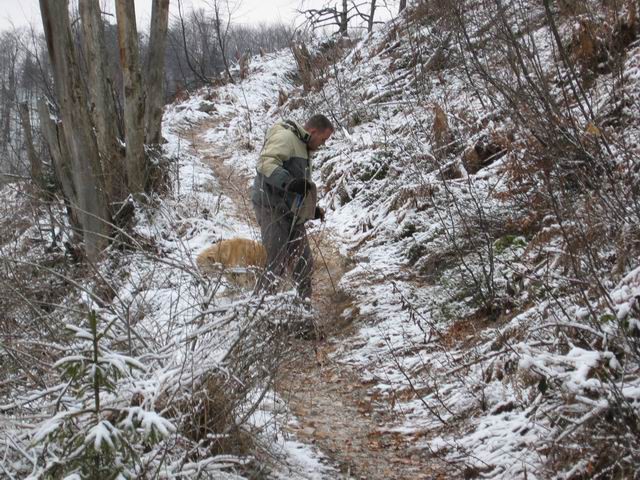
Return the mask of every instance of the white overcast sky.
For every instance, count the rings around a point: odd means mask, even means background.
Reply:
[[[250,24],[282,22],[288,24],[295,21],[296,14],[295,10],[301,3],[297,0],[241,0],[239,8],[233,18],[233,23]],[[32,24],[41,30],[41,22],[39,8],[39,0],[0,0],[0,30],[10,29],[12,25],[20,27]],[[146,30],[149,22],[152,0],[135,0],[136,8],[136,14],[140,30]],[[206,8],[206,0],[182,0],[183,8],[187,10],[192,6],[198,6]],[[114,0],[101,1],[108,11],[114,12]],[[177,15],[177,0],[171,0],[171,11]],[[229,3],[238,3],[233,0]]]

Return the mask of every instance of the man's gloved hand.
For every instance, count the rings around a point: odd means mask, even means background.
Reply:
[[[322,223],[323,222],[325,221],[325,211],[324,209],[320,207],[316,207],[315,210],[314,220],[315,219],[320,219]]]
[[[286,191],[296,193],[302,195],[306,195],[307,192],[309,192],[314,182],[307,181],[306,179],[294,179],[287,184],[285,188]]]

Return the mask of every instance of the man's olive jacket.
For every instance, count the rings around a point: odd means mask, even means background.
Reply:
[[[306,179],[311,182],[312,165],[307,146],[310,135],[304,128],[294,121],[287,120],[273,126],[268,133],[257,163],[256,175],[252,191],[252,202],[257,205],[274,209],[283,214],[294,216],[302,201],[301,196],[285,191],[287,184],[294,179]],[[314,190],[312,200],[308,194],[304,202],[312,201],[313,205],[309,205],[315,210],[315,198],[316,194]]]

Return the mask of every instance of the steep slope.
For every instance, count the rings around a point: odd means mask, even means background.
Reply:
[[[599,446],[603,441],[618,444],[632,438],[638,416],[637,295],[637,147],[637,24],[632,1],[616,10],[588,3],[574,9],[546,11],[545,7],[522,2],[501,10],[481,2],[464,3],[465,9],[450,10],[428,1],[354,47],[334,42],[311,50],[315,90],[307,94],[287,81],[279,83],[281,107],[274,96],[239,109],[225,133],[257,146],[270,123],[291,115],[299,120],[316,111],[330,113],[340,126],[334,138],[315,160],[324,194],[322,204],[328,208],[328,232],[352,267],[337,287],[353,299],[343,317],[354,321],[354,337],[333,342],[331,361],[357,371],[376,410],[395,412],[395,422],[381,423],[381,436],[413,438],[423,452],[446,460],[460,476],[545,478],[559,471],[576,478],[589,472],[634,472],[638,461],[631,444],[613,457]],[[251,170],[256,152],[239,153],[227,161],[236,168]],[[589,31],[599,20],[603,26],[590,37]],[[279,75],[294,66],[290,59]]]
[[[338,67],[317,98],[317,106],[335,112],[350,134],[334,143],[319,161],[332,221],[358,265],[343,280],[343,287],[358,298],[359,314],[370,317],[358,343],[345,349],[343,358],[363,367],[380,392],[406,414],[405,432],[425,436],[424,447],[456,463],[465,474],[507,478],[562,471],[578,476],[587,471],[635,472],[638,460],[630,447],[613,460],[601,448],[601,440],[620,442],[632,437],[638,415],[634,384],[638,379],[635,281],[637,246],[637,188],[632,186],[637,173],[637,143],[638,123],[635,97],[637,49],[629,39],[625,52],[610,50],[593,72],[575,43],[584,37],[584,26],[572,28],[571,21],[594,22],[593,17],[555,14],[569,51],[574,50],[577,80],[554,54],[553,36],[540,6],[511,4],[505,24],[496,23],[502,14],[479,2],[467,25],[471,43],[489,38],[495,48],[470,47],[455,33],[457,26],[433,5],[357,48]],[[540,79],[526,85],[520,64],[514,71],[497,57],[510,46],[502,37],[509,26],[527,33],[519,44],[523,52],[535,52],[532,69],[538,66]],[[637,35],[633,4],[615,24],[610,12],[594,7],[603,22],[613,22],[611,37],[630,28]],[[527,97],[538,82],[560,119],[533,112],[540,99]],[[572,100],[571,82],[589,92]],[[442,23],[454,31],[449,47]],[[617,117],[620,103],[629,109]],[[467,63],[463,55],[478,55]]]
[[[247,80],[201,91],[167,109],[165,118],[166,154],[171,158],[168,191],[137,207],[132,229],[121,231],[102,264],[86,268],[66,254],[63,203],[31,207],[14,187],[3,189],[2,267],[12,287],[3,295],[1,399],[3,472],[17,478],[79,474],[117,466],[124,477],[301,478],[636,478],[639,466],[640,332],[639,69],[637,2],[469,2],[419,2],[398,18],[355,45],[343,39],[309,47],[309,62],[298,63],[289,52],[252,59]],[[284,117],[302,120],[315,111],[330,114],[339,129],[314,161],[328,223],[311,227],[317,266],[313,316],[325,338],[309,340],[291,338],[296,322],[309,317],[288,289],[267,300],[235,288],[228,277],[202,278],[192,261],[202,248],[223,237],[257,238],[247,189],[266,129]]]
[[[289,339],[293,348],[286,363],[282,366],[274,384],[275,394],[281,398],[289,413],[279,418],[278,431],[291,442],[312,445],[322,453],[320,457],[325,464],[335,465],[335,470],[328,467],[316,468],[308,473],[312,478],[360,477],[371,478],[425,478],[426,472],[421,472],[422,463],[401,447],[404,440],[397,438],[397,448],[387,452],[376,439],[380,434],[381,415],[373,415],[359,395],[368,391],[357,374],[328,358],[328,352],[335,350],[335,346],[308,340]],[[192,113],[202,109],[204,99],[199,95],[188,104],[176,105],[177,117],[184,115],[196,122],[178,122],[178,129],[185,138],[189,138],[195,153],[212,168],[218,183],[216,190],[233,200],[226,210],[226,214],[249,226],[245,231],[255,228],[255,218],[247,195],[252,176],[249,169],[240,168],[237,162],[240,157],[253,167],[257,152],[237,153],[242,142],[228,135],[232,123],[244,115],[234,101],[238,92],[232,85],[204,96],[216,96],[216,109],[202,119]],[[335,344],[348,343],[351,337],[341,329],[349,323],[339,316],[351,300],[335,288],[347,268],[346,262],[333,246],[330,233],[321,226],[310,226],[312,248],[319,266],[314,274],[314,300],[316,323],[323,337],[339,336]],[[268,57],[261,61],[243,87],[242,94],[250,98],[262,96],[275,98],[283,85],[269,82],[275,72],[282,64],[282,55]],[[290,453],[282,457],[287,469],[286,478],[296,478],[304,472],[293,460]],[[268,121],[253,114],[252,123],[263,128],[268,127]],[[393,415],[389,410],[384,421],[393,423]],[[235,292],[241,298],[251,293]],[[243,236],[243,230],[236,230],[236,236]]]

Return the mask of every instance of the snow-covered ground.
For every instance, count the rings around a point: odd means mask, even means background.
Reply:
[[[339,478],[334,458],[295,435],[296,418],[257,370],[288,350],[273,331],[274,320],[302,316],[287,291],[265,303],[224,283],[203,279],[194,266],[195,255],[211,243],[227,237],[258,238],[249,213],[238,203],[248,198],[249,183],[267,128],[284,117],[302,121],[315,112],[328,114],[339,125],[333,137],[314,158],[314,178],[323,192],[320,202],[327,210],[327,225],[319,228],[350,266],[336,287],[351,299],[342,316],[354,322],[347,334],[325,340],[332,347],[331,361],[355,371],[377,410],[393,413],[393,420],[376,426],[382,435],[401,434],[424,459],[441,458],[451,466],[451,478],[586,478],[595,467],[606,473],[593,446],[601,442],[634,444],[640,401],[638,350],[640,270],[636,256],[619,263],[615,256],[637,247],[634,206],[623,202],[619,215],[627,225],[626,247],[619,247],[605,234],[591,240],[601,269],[599,286],[573,277],[563,230],[579,231],[579,219],[562,223],[548,213],[531,232],[522,227],[532,207],[515,194],[514,165],[531,153],[524,133],[477,88],[459,64],[428,71],[416,58],[416,44],[427,59],[437,51],[439,30],[417,21],[403,30],[392,23],[366,38],[326,71],[320,88],[306,95],[295,82],[297,67],[290,51],[253,58],[247,80],[196,92],[188,100],[168,107],[164,119],[165,152],[172,160],[171,192],[137,211],[133,240],[141,248],[112,252],[100,269],[114,288],[116,301],[107,306],[89,293],[73,294],[65,301],[96,312],[103,327],[113,325],[106,350],[129,344],[126,356],[105,356],[109,365],[120,373],[116,389],[105,389],[102,403],[124,414],[93,425],[87,410],[92,397],[73,381],[75,396],[64,396],[66,379],[47,380],[51,393],[37,398],[32,391],[19,392],[1,405],[7,473],[36,478],[65,450],[56,435],[64,427],[87,433],[85,444],[96,446],[141,435],[155,435],[152,447],[137,449],[141,462],[128,473],[133,475],[150,465],[167,478],[200,474],[232,476],[233,466],[252,459],[212,455],[210,439],[196,439],[176,433],[198,409],[212,379],[248,393],[231,411],[241,419],[245,414],[258,434],[259,444],[272,454],[268,475],[274,478]],[[597,118],[608,117],[620,94],[627,144],[612,142],[613,164],[637,175],[637,160],[622,153],[638,150],[638,46],[630,46],[619,74],[600,74],[590,89]],[[65,363],[79,362],[91,348],[92,333],[86,320],[69,309],[60,323],[80,325]],[[475,146],[505,142],[507,154],[474,171],[463,159]],[[552,72],[555,59],[550,32],[541,23],[528,39],[539,46],[537,61]],[[213,155],[244,182],[234,196],[203,158]],[[570,208],[597,211],[596,201],[584,194]],[[42,225],[22,231],[18,243],[38,237]],[[638,457],[625,449],[618,465],[633,466]],[[238,352],[250,360],[234,371],[230,358]],[[607,432],[607,424],[628,428],[625,436]],[[155,458],[168,444],[174,447],[165,462]],[[17,195],[5,187],[1,194],[9,206]],[[447,128],[436,129],[438,111],[445,113]],[[563,463],[557,453],[576,452]],[[138,338],[126,338],[131,323]],[[625,81],[620,89],[609,88],[621,78]],[[571,35],[573,30],[564,25],[562,35]],[[68,426],[77,414],[80,426]],[[560,97],[562,81],[553,90]]]
[[[316,180],[325,192],[320,203],[327,208],[327,232],[353,266],[338,286],[355,299],[346,316],[356,315],[356,333],[347,341],[338,342],[334,360],[355,367],[376,392],[398,411],[399,423],[388,428],[418,438],[418,446],[488,478],[545,478],[554,446],[608,409],[619,393],[631,405],[637,405],[638,366],[632,361],[616,386],[594,375],[601,368],[609,369],[614,378],[622,371],[618,356],[605,345],[597,349],[565,334],[558,341],[558,329],[580,329],[626,342],[616,322],[602,324],[600,333],[585,318],[596,309],[603,320],[610,318],[605,305],[585,307],[579,295],[563,292],[569,278],[555,268],[561,264],[564,246],[557,233],[544,240],[545,232],[558,232],[550,217],[548,228],[537,235],[511,233],[509,224],[527,215],[527,207],[507,197],[514,185],[509,180],[509,162],[526,152],[515,148],[506,156],[469,175],[458,154],[442,157],[435,149],[434,116],[438,105],[446,110],[451,134],[458,137],[456,151],[463,152],[481,139],[506,137],[513,128],[505,116],[486,112],[486,103],[454,67],[424,78],[419,92],[410,67],[402,67],[404,59],[411,58],[413,42],[395,42],[385,28],[353,48],[336,66],[319,92],[304,97],[303,107],[298,109],[299,87],[292,86],[285,72],[297,68],[288,53],[270,61],[259,61],[249,82],[217,90],[222,99],[236,98],[228,127],[209,136],[214,142],[249,142],[258,148],[265,131],[274,121],[289,117],[302,121],[315,111],[331,115],[340,125],[331,141],[315,158]],[[604,283],[619,318],[634,326],[638,284],[636,267],[622,276],[611,275]],[[553,62],[551,33],[543,27],[534,33],[543,65]],[[607,108],[613,76],[604,74],[593,87],[602,111]],[[226,162],[234,168],[251,171],[257,152],[240,150]],[[627,62],[627,89],[634,90],[637,52],[630,50]],[[491,238],[479,228],[479,238],[466,238],[464,222],[474,222],[493,231]],[[564,468],[569,477],[588,467],[589,459]],[[430,28],[422,27],[412,34],[423,39],[428,55]],[[498,306],[494,312],[483,307],[483,296],[493,295]],[[280,90],[288,94],[290,101],[280,108],[275,102]],[[632,124],[626,134],[635,139],[638,125]],[[540,250],[548,259],[540,264]],[[558,427],[566,421],[575,427]],[[454,171],[447,181],[444,171]]]

